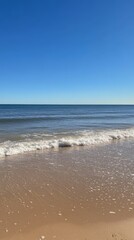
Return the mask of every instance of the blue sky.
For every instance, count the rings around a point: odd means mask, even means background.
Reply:
[[[91,104],[95,103],[134,103],[134,13],[133,15],[134,4],[134,0],[50,0],[0,0],[0,103],[87,103]]]

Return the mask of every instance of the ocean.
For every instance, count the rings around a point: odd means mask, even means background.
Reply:
[[[118,141],[130,139],[134,140],[134,105],[0,105],[0,157],[32,151],[41,150],[49,148],[69,147],[78,146],[90,146],[110,143],[114,141]]]
[[[85,239],[106,239],[133,239],[134,233],[133,229],[134,223],[134,106],[92,105],[0,105],[0,216],[0,239],[7,239],[14,240],[23,239],[27,240],[56,239],[72,240],[76,239],[80,240]]]

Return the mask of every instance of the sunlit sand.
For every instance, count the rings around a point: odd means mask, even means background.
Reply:
[[[105,146],[92,147],[88,148],[86,147],[65,148],[57,150],[49,150],[42,152],[34,152],[30,154],[8,157],[1,161],[0,176],[1,187],[0,198],[0,240],[8,239],[15,240],[24,239],[28,240],[53,239],[57,239],[61,240],[66,239],[77,240],[82,239],[86,240],[90,239],[109,240],[125,240],[133,239],[134,229],[133,231],[134,201],[134,163],[133,159],[134,153],[133,143],[129,142],[115,142]]]

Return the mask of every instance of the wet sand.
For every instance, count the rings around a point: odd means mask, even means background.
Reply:
[[[55,150],[50,150],[42,152],[12,156],[0,161],[0,239],[23,240],[21,239],[32,240],[50,239],[69,240],[112,240],[130,240],[134,239],[134,150],[134,142],[113,142],[112,144],[105,146],[92,147],[66,148]]]

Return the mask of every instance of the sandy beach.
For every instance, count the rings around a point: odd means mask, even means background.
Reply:
[[[36,152],[20,155],[15,155],[11,157],[7,157],[0,162],[0,181],[1,185],[0,198],[0,239],[23,240],[21,239],[32,240],[49,239],[91,240],[132,240],[134,235],[134,187],[134,163],[133,159],[134,153],[133,142],[115,142],[109,145],[86,148],[88,147],[65,148],[56,150],[47,150],[43,152]]]
[[[134,224],[134,219],[130,220],[109,223],[103,222],[92,224],[84,225],[80,226],[76,224],[64,224],[66,223],[52,224],[46,225],[45,227],[41,227],[28,233],[22,234],[17,234],[12,237],[8,238],[3,238],[5,239],[18,240],[16,239],[20,240],[27,239],[25,240],[38,239],[40,240],[45,239],[56,239],[69,240],[67,239],[74,240],[76,239],[81,240],[129,240],[133,240],[134,232],[133,228]]]
[[[134,65],[134,1],[79,0],[34,0],[0,0],[0,7],[0,240],[134,240]]]

